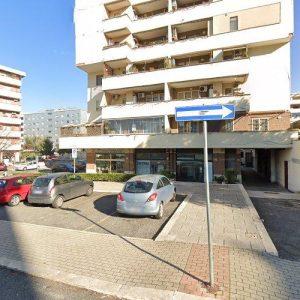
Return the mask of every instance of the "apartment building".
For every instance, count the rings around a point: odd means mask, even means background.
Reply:
[[[15,161],[19,161],[20,156],[20,152],[22,148],[22,137],[23,133],[21,111],[22,111],[21,102],[21,90],[22,80],[26,75],[24,72],[0,65],[0,163],[4,159],[12,159]]]
[[[293,127],[300,128],[300,93],[296,93],[291,95],[291,107],[292,123]]]
[[[175,122],[175,107],[182,106],[218,104],[235,104],[237,117],[232,121],[209,122],[208,131],[210,171],[213,176],[223,175],[226,168],[235,168],[240,175],[244,152],[254,153],[252,166],[273,181],[277,181],[276,156],[279,150],[292,147],[290,127],[290,45],[293,34],[293,0],[156,0],[152,1],[138,0],[77,0],[74,13],[76,37],[76,66],[88,74],[88,103],[89,121],[86,126],[62,131],[59,148],[83,148],[87,150],[88,172],[103,172],[156,173],[165,170],[176,174],[176,180],[203,181],[204,175],[203,152],[204,140],[201,122]]]
[[[74,108],[67,108],[63,109],[51,109],[43,110],[38,112],[30,113],[24,113],[24,136],[40,136],[46,138],[46,137],[50,138],[55,145],[58,145],[58,141],[60,134],[60,128],[64,126],[72,126],[81,124],[85,124],[87,121],[87,111],[82,109]]]

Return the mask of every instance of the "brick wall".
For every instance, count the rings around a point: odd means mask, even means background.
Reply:
[[[219,176],[224,175],[225,171],[225,149],[222,149],[216,148],[214,149],[213,150],[213,170],[214,176]]]
[[[286,130],[290,129],[290,120],[291,116],[290,112],[286,111],[287,112],[278,112],[268,113],[264,112],[250,113],[246,115],[242,116],[239,117],[234,120],[234,131],[252,131],[252,119],[257,118],[265,118],[269,119],[269,131],[279,131]]]

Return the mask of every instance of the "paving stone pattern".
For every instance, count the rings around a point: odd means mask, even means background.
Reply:
[[[64,272],[94,278],[124,285],[174,291],[178,290],[183,292],[201,296],[213,296],[206,287],[208,265],[207,258],[207,246],[174,242],[157,242],[150,240],[130,238],[124,238],[117,236],[29,224],[0,221],[0,260],[3,256],[8,259],[19,261],[26,265],[40,265]],[[273,256],[264,255],[259,252],[216,246],[214,250],[216,263],[215,276],[221,292],[215,296],[226,300],[230,296],[234,299],[285,299],[300,299],[300,263],[285,261]]]
[[[211,190],[211,204],[213,235],[213,240],[214,244],[251,250],[266,251],[262,237],[256,225],[257,219],[251,212],[249,206],[245,201],[244,197],[238,185],[212,185]],[[180,217],[176,222],[169,233],[167,240],[200,244],[207,244],[206,200],[205,185],[201,184],[196,185],[192,183],[175,183],[179,193],[189,192],[192,196],[188,204],[182,212]]]

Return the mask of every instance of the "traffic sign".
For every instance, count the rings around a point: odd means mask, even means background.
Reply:
[[[176,107],[176,121],[207,121],[226,120],[230,120],[235,118],[235,105],[204,105],[202,106],[192,106],[180,107]]]
[[[72,150],[72,158],[75,159],[77,158],[77,150],[78,149],[74,148]]]

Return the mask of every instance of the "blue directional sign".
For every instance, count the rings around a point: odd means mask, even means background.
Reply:
[[[235,118],[235,105],[204,105],[202,106],[192,106],[180,107],[176,107],[176,121],[204,121],[225,120],[230,120]]]

